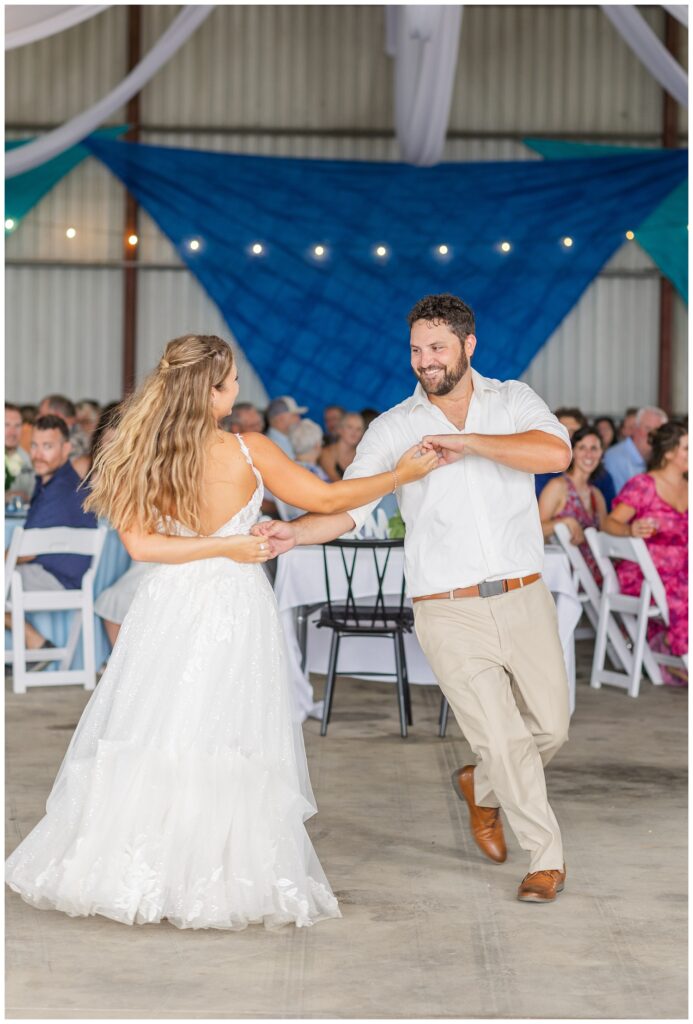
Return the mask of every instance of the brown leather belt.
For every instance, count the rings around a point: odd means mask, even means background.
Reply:
[[[541,573],[535,573],[522,578],[515,578],[491,581],[484,581],[480,584],[446,592],[415,597],[411,598],[413,602],[426,600],[455,599],[469,597],[487,597],[496,596],[509,591],[518,589],[531,584],[541,578]]]

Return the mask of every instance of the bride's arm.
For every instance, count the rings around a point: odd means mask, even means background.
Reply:
[[[128,553],[134,561],[177,564],[212,558],[225,557],[235,561],[247,563],[258,563],[267,561],[270,557],[269,546],[263,538],[252,536],[208,537],[186,537],[172,536],[156,533],[145,533],[135,530],[119,531],[119,536]]]
[[[404,454],[393,468],[373,475],[326,483],[310,472],[297,465],[263,434],[252,433],[243,435],[253,461],[273,495],[287,503],[310,512],[328,514],[348,511],[378,500],[398,487],[422,478],[439,464],[438,456],[432,451],[419,452],[419,445],[414,446]]]

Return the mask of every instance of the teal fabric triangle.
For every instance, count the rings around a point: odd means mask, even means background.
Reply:
[[[686,303],[688,299],[688,186],[687,180],[676,187],[656,208],[634,232],[635,238],[663,273],[673,284]],[[649,149],[528,138],[523,141],[530,148],[549,159],[574,159],[579,156],[592,157],[654,151]]]
[[[55,158],[23,174],[14,177],[5,181],[5,218],[14,221],[13,231],[17,229],[28,212],[66,175],[91,153],[83,143],[70,148]],[[93,136],[103,139],[115,139],[129,129],[127,125],[119,125],[98,130]],[[25,144],[32,139],[8,140],[4,143],[6,152]]]

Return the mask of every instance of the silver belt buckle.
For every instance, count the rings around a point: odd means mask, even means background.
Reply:
[[[503,580],[489,581],[482,581],[478,586],[479,588],[479,597],[486,598],[502,595],[505,591]]]

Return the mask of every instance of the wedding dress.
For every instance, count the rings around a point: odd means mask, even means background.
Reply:
[[[308,775],[300,725],[293,722],[281,627],[273,592],[261,565],[216,558],[182,564],[157,564],[144,576],[123,624],[107,668],[81,718],[57,776],[43,818],[7,860],[7,883],[35,908],[60,910],[72,916],[99,914],[127,924],[158,922],[165,918],[179,928],[241,929],[250,924],[307,926],[325,918],[342,916],[303,824],[316,810]],[[216,537],[248,533],[257,519],[263,495],[262,481],[242,440],[240,444],[258,482],[248,504],[215,533]],[[179,525],[179,535],[192,535]]]

